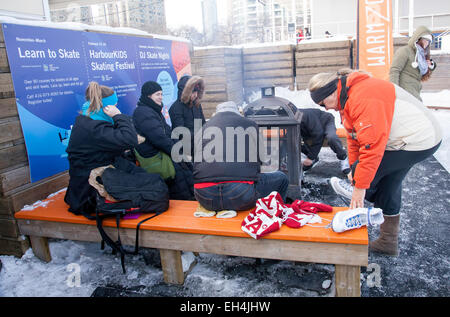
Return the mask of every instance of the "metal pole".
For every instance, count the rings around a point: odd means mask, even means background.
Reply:
[[[312,0],[309,4],[311,16],[310,27],[311,38],[315,37],[315,33],[316,33],[314,29],[314,21],[315,23],[314,16],[314,3]]]
[[[409,37],[411,37],[412,36],[414,31],[413,27],[414,17],[414,0],[409,0],[409,16],[408,20],[409,24],[409,30],[408,28]]]
[[[307,21],[308,23],[307,6],[307,0],[303,0],[302,5],[303,3],[303,27],[305,31],[308,25]]]
[[[395,0],[394,5],[394,33],[398,34],[399,32],[399,1],[397,0]]]
[[[271,0],[271,9],[272,13],[271,11],[272,19],[272,42],[275,42],[275,13],[274,0]]]

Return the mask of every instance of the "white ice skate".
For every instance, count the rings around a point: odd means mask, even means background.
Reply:
[[[369,207],[370,208],[359,208],[347,210],[336,213],[332,220],[331,227],[333,231],[340,233],[349,230],[359,228],[365,225],[379,225],[383,223],[384,219],[382,209]]]
[[[353,187],[348,180],[344,180],[337,177],[331,177],[330,180],[330,184],[335,192],[339,195],[350,200],[351,200],[353,191]]]

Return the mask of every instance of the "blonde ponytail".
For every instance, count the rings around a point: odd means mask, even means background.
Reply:
[[[87,111],[87,114],[99,111],[103,105],[102,103],[102,99],[112,95],[115,91],[110,88],[105,86],[100,85],[98,82],[93,81],[91,82],[90,82],[85,92],[85,97],[87,101],[90,101],[90,105]]]

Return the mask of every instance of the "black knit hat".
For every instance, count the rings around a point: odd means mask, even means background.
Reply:
[[[149,96],[155,93],[155,92],[162,91],[162,89],[160,85],[156,82],[152,81],[145,82],[141,89],[141,94],[144,96]]]

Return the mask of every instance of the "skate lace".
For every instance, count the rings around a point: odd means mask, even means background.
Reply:
[[[330,223],[326,224],[327,225],[316,225],[308,224],[308,223],[304,225],[309,226],[315,228],[323,228],[328,229],[326,228],[331,228],[332,221],[319,216],[323,222],[323,220]]]
[[[360,215],[355,215],[355,216],[348,218],[345,222],[346,227],[350,228],[357,227],[361,226],[362,224],[360,219]]]
[[[341,181],[340,183],[344,190],[345,190],[351,193],[352,191],[353,193],[353,186],[349,183],[345,181]]]
[[[323,221],[329,222],[329,224],[325,225],[314,225],[307,223],[304,225],[316,228],[331,228],[331,223],[332,221],[325,218],[319,216],[318,214],[306,211],[303,210],[304,213],[312,215],[316,215]]]
[[[331,220],[329,220],[319,216],[318,214],[311,212],[305,211],[307,210],[302,210],[302,213],[308,215],[312,215],[312,216],[316,215],[323,221],[329,222],[329,224],[325,225],[312,225],[308,223],[305,224],[305,226],[308,226],[316,228],[331,228]],[[282,212],[282,221],[285,222],[289,216],[289,215],[294,214],[296,213],[294,212],[289,212],[286,210]]]

